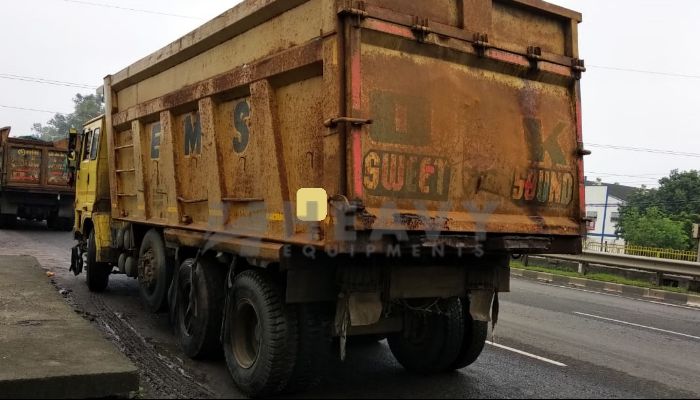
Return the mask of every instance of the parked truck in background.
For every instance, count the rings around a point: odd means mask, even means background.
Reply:
[[[11,127],[0,128],[0,227],[10,228],[16,224],[18,218],[34,221],[46,220],[49,228],[60,230],[71,230],[73,226],[74,203],[75,194],[70,181],[70,173],[67,167],[67,147],[65,143],[54,143],[31,138],[18,138],[10,137]]]
[[[169,310],[185,354],[196,359],[223,352],[234,380],[248,395],[259,396],[302,390],[317,381],[329,355],[344,357],[346,340],[354,336],[387,337],[392,352],[405,368],[423,373],[438,373],[462,368],[476,361],[485,343],[489,321],[497,321],[498,293],[509,291],[509,261],[515,253],[580,253],[585,227],[582,135],[579,79],[585,68],[576,47],[580,14],[539,0],[446,0],[427,2],[396,0],[248,0],[172,44],[105,79],[106,115],[87,124],[80,136],[75,231],[72,268],[77,275],[85,269],[90,290],[104,291],[113,272],[136,278],[149,311]]]

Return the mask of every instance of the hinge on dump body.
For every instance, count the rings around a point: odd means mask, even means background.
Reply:
[[[474,33],[473,40],[472,44],[475,49],[480,57],[482,57],[485,55],[486,51],[489,47],[489,38],[488,34]]]
[[[584,60],[576,58],[572,60],[572,68],[574,75],[574,77],[579,81],[582,77],[583,72],[586,72],[585,62]]]
[[[342,16],[351,16],[357,18],[357,26],[361,25],[361,20],[370,16],[366,10],[366,4],[364,1],[346,0],[339,8],[338,14]]]
[[[432,32],[429,26],[429,20],[426,18],[414,17],[413,25],[412,25],[411,29],[414,34],[419,42],[426,42],[428,35]]]
[[[527,50],[527,57],[530,61],[532,70],[539,70],[539,61],[541,60],[542,56],[542,50],[540,47],[536,46],[529,46]]]

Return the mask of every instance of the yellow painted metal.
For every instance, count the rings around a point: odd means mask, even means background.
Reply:
[[[87,236],[86,226],[92,226],[95,232],[98,262],[109,261],[103,258],[108,257],[111,241],[111,233],[110,229],[111,219],[109,204],[110,193],[109,188],[107,154],[104,117],[100,117],[92,120],[85,125],[79,151],[77,151],[78,161],[80,167],[76,175],[75,230]]]
[[[98,253],[102,253],[109,249],[112,241],[111,234],[111,228],[110,230],[112,219],[109,213],[100,212],[92,214],[92,220],[95,232],[96,247],[100,250]],[[100,260],[98,255],[98,261],[107,261],[105,260]]]
[[[689,261],[693,262],[697,261],[697,253],[693,251],[689,251],[640,246],[626,245],[604,244],[592,241],[587,241],[585,244],[585,250],[601,252],[613,254],[621,254],[646,257],[685,261]]]

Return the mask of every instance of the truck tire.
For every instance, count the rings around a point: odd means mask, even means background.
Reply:
[[[96,246],[95,235],[94,230],[89,233],[87,244],[87,258],[85,263],[86,279],[89,291],[96,293],[104,292],[108,286],[111,268],[108,264],[102,263],[98,263],[96,260],[97,251]]]
[[[222,350],[220,338],[222,319],[225,302],[225,295],[226,269],[221,267],[206,259],[200,259],[196,265],[194,259],[187,259],[179,268],[177,274],[177,297],[176,304],[175,325],[180,344],[186,355],[194,359],[210,358],[221,354]],[[191,303],[190,296],[196,296]]]
[[[404,332],[390,335],[388,341],[391,351],[398,362],[409,371],[425,374],[432,374],[450,371],[460,351],[464,334],[464,326],[461,305],[458,298],[452,298],[445,301],[441,308],[444,314],[430,313],[419,311],[407,310],[405,316],[405,325]]]
[[[459,353],[455,362],[453,363],[451,368],[455,370],[461,369],[469,366],[476,362],[484,349],[488,334],[488,322],[484,321],[477,321],[473,319],[469,311],[469,303],[467,299],[462,299],[462,309],[464,321],[464,335]]]
[[[330,361],[333,343],[330,333],[330,313],[320,304],[304,304],[297,306],[298,324],[298,336],[299,344],[296,362],[292,375],[287,386],[284,391],[287,395],[303,392],[316,386],[320,383],[323,377],[323,371]]]
[[[167,295],[172,279],[172,271],[169,265],[164,242],[159,232],[152,228],[145,236],[142,242],[140,249],[138,263],[138,278],[141,296],[147,308],[150,312],[157,313],[163,311],[167,306]]]
[[[226,318],[223,331],[223,346],[228,368],[235,382],[244,393],[252,397],[267,397],[281,393],[288,386],[297,359],[298,337],[297,315],[286,306],[281,292],[277,286],[264,271],[251,270],[242,273],[235,278],[227,303]]]

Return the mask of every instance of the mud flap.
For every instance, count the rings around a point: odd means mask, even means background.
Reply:
[[[495,328],[498,322],[500,310],[499,296],[499,292],[495,292],[494,297],[494,299],[492,307],[492,332],[495,331]]]
[[[79,244],[71,249],[71,265],[69,271],[74,273],[75,277],[81,274],[83,270],[83,260]]]
[[[473,290],[470,294],[470,313],[473,319],[477,321],[488,322],[492,322],[491,312],[497,302],[494,302],[494,298],[498,298],[494,294],[494,290]]]
[[[232,290],[234,281],[237,258],[234,256],[229,267],[229,271],[226,278],[226,288],[225,303],[222,318],[222,322],[220,332],[220,338],[222,344],[225,340],[225,333],[226,327],[229,322],[229,311],[230,305],[232,301]]]

